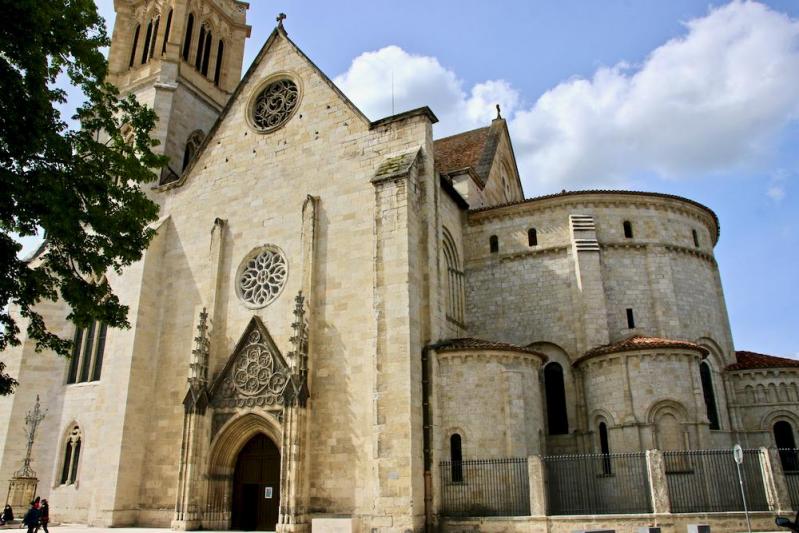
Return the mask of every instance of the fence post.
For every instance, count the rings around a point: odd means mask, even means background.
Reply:
[[[767,500],[771,511],[792,513],[792,504],[790,498],[789,490],[781,464],[779,454],[777,448],[770,448],[760,447],[760,461]]]
[[[654,514],[671,513],[671,506],[666,476],[663,454],[660,450],[646,450],[646,460],[650,494]]]
[[[534,455],[528,457],[528,472],[529,484],[530,512],[531,516],[545,516],[547,511],[547,498],[545,476],[545,468],[541,456]]]

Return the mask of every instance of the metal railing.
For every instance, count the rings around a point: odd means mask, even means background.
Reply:
[[[782,448],[778,450],[781,464],[788,488],[793,509],[799,510],[799,449],[791,448],[786,449]]]
[[[601,454],[552,456],[543,458],[547,476],[548,515],[616,514],[647,513],[652,512],[645,453],[629,453],[627,454]]]
[[[665,471],[672,512],[679,513],[744,511],[744,507],[736,464],[731,450],[699,450],[695,451],[663,451]],[[750,511],[767,511],[769,508],[763,481],[760,449],[744,450],[744,457],[741,472],[747,506]]]
[[[530,512],[530,501],[527,457],[519,458],[486,459],[455,461],[444,461],[440,463],[440,470],[442,505],[441,515],[453,517],[476,516],[528,516]]]

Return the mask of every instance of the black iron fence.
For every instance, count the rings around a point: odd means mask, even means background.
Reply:
[[[672,513],[744,511],[744,504],[735,461],[732,450],[698,450],[696,451],[669,451],[663,452],[665,471]],[[763,481],[760,450],[744,450],[741,474],[747,506],[750,511],[767,511],[769,508]]]
[[[645,452],[627,454],[600,454],[552,456],[543,458],[546,471],[548,503],[548,514],[553,515],[652,513]]]
[[[791,501],[793,509],[799,510],[799,449],[790,448],[792,449],[778,449],[781,464],[789,491]]]
[[[442,503],[442,515],[453,517],[476,516],[528,516],[530,512],[530,500],[527,458],[504,458],[458,461],[444,461],[440,463],[440,468]]]

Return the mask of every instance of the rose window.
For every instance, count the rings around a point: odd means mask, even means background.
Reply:
[[[284,287],[287,276],[287,263],[285,258],[279,250],[273,247],[267,246],[254,252],[244,261],[239,270],[237,287],[239,296],[248,308],[259,308],[264,307],[276,299]]]
[[[256,97],[252,110],[252,121],[256,128],[262,131],[268,131],[276,128],[287,122],[298,104],[299,94],[297,85],[289,79],[282,79],[267,85]]]

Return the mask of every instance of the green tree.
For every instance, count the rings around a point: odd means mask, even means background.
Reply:
[[[93,0],[0,0],[0,201],[0,351],[20,343],[20,316],[38,350],[49,349],[68,357],[72,342],[53,334],[35,307],[41,301],[63,299],[71,309],[68,318],[81,327],[96,319],[118,328],[128,327],[126,306],[122,305],[102,276],[110,270],[117,272],[139,259],[155,232],[147,226],[158,217],[158,206],[148,199],[141,187],[155,178],[155,171],[166,164],[165,158],[151,151],[158,143],[149,136],[157,121],[155,113],[129,96],[123,99],[112,85],[106,83],[107,62],[101,48],[110,45],[103,20],[98,14]],[[55,85],[59,76],[80,90],[85,100],[73,118],[79,120],[81,129],[70,129],[56,106],[66,102],[67,93]],[[26,262],[17,258],[21,246],[11,235],[34,236],[43,229],[46,245],[37,261]],[[0,395],[12,392],[16,382],[4,372],[0,362]]]

